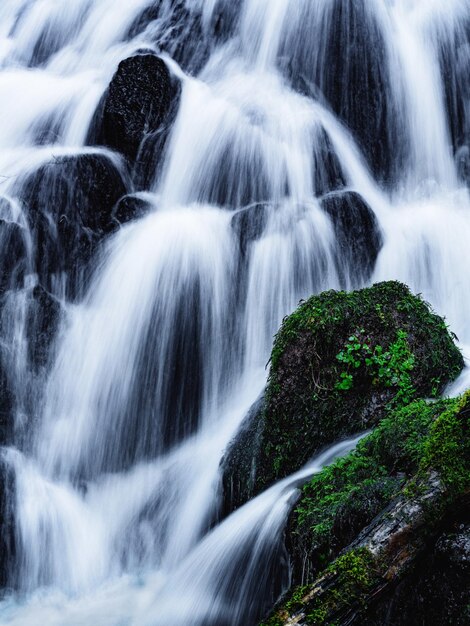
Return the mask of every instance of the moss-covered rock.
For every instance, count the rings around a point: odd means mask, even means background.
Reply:
[[[231,493],[232,506],[236,507],[275,481],[297,470],[323,447],[341,438],[373,427],[393,408],[403,406],[416,398],[437,397],[447,383],[453,380],[463,368],[463,359],[455,345],[443,319],[432,312],[428,304],[399,282],[385,282],[351,293],[330,291],[312,297],[285,319],[276,337],[271,359],[271,368],[264,406],[253,418],[259,423],[253,430],[258,438],[256,463],[248,454],[245,463],[235,444],[231,449],[231,454],[237,453],[238,464],[230,463],[230,453],[226,458],[224,485],[245,485],[240,493]],[[375,501],[377,488],[370,483],[370,502]],[[245,440],[242,448],[250,451]],[[254,485],[249,493],[246,485]]]
[[[422,564],[434,550],[431,566],[446,561],[457,584],[441,602],[448,602],[457,617],[465,611],[466,585],[470,572],[466,558],[468,540],[463,530],[455,540],[450,536],[445,526],[457,511],[467,509],[470,486],[470,441],[469,434],[470,392],[459,399],[433,402],[417,401],[404,408],[393,410],[372,433],[361,441],[354,452],[324,470],[305,485],[289,525],[290,548],[297,570],[297,581],[303,585],[295,589],[283,606],[266,624],[273,626],[285,624],[379,624],[385,605],[392,606],[394,595],[399,592],[400,602],[408,601],[402,582],[407,579],[424,581],[430,590],[436,582],[435,575],[422,571]],[[429,615],[432,595],[431,591],[421,605],[422,615]],[[304,580],[299,575],[301,568]]]
[[[359,443],[355,452],[340,460],[314,477],[303,488],[301,498],[290,520],[289,533],[290,548],[296,568],[295,575],[296,580],[309,581],[323,566],[336,556],[386,507],[416,473],[428,453],[430,433],[440,421],[450,415],[453,422],[458,401],[450,400],[430,403],[420,399],[401,409],[397,409],[384,419],[373,433]],[[409,482],[406,489],[411,490],[414,483]]]

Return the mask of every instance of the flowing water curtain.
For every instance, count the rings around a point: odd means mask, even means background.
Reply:
[[[149,623],[166,610],[175,622],[173,589],[183,588],[188,601],[179,605],[180,623],[235,624],[256,619],[288,584],[288,568],[282,568],[282,528],[291,497],[274,490],[266,500],[217,526],[220,457],[264,386],[272,336],[299,299],[326,288],[356,288],[376,278],[402,278],[449,315],[462,340],[468,340],[467,268],[468,193],[458,187],[468,181],[468,0],[407,2],[312,0],[154,0],[77,0],[69,2],[6,0],[0,9],[0,130],[2,189],[11,208],[2,210],[2,241],[17,241],[19,286],[9,282],[1,319],[1,381],[10,429],[5,462],[15,476],[10,504],[15,504],[16,556],[8,565],[9,584],[30,594],[43,585],[60,596],[58,611],[33,598],[11,618],[19,624],[37,624],[37,610],[50,625],[78,619],[113,626],[127,616]],[[94,132],[118,65],[131,56],[136,68],[163,66],[147,57],[157,54],[163,58],[176,96],[163,128],[137,128],[135,152]],[[96,228],[79,209],[99,206],[104,220]],[[278,584],[256,587],[264,561]],[[138,190],[151,191],[146,198],[127,197],[119,212],[112,207],[121,195]],[[116,193],[109,205],[91,192],[98,186]],[[92,182],[96,172],[104,167],[106,184]],[[76,607],[66,594],[86,594]],[[131,615],[135,601],[144,608],[139,615]],[[137,216],[139,221],[122,228],[124,221]],[[246,575],[239,590],[235,584],[242,572]],[[100,136],[106,146],[89,146]],[[82,273],[84,256],[91,270]]]

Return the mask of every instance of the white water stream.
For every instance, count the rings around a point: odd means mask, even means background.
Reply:
[[[144,47],[159,51],[182,82],[181,101],[164,162],[146,191],[155,209],[112,235],[96,262],[96,271],[83,301],[68,305],[52,368],[28,382],[20,298],[11,307],[6,341],[18,399],[30,394],[16,414],[17,426],[28,423],[27,434],[1,453],[15,475],[15,530],[18,546],[10,577],[12,590],[0,604],[0,623],[21,626],[252,626],[290,581],[281,532],[300,481],[355,445],[355,440],[334,446],[302,471],[276,485],[212,528],[220,498],[220,460],[248,411],[264,388],[273,336],[284,316],[309,294],[393,278],[405,282],[445,316],[465,352],[470,343],[470,196],[456,169],[454,150],[469,141],[470,107],[459,89],[470,44],[470,0],[239,0],[191,0],[2,0],[0,7],[0,194],[13,200],[7,220],[27,224],[17,199],[18,182],[57,156],[81,153],[107,154],[122,169],[122,161],[108,150],[84,146],[94,112],[119,62]],[[319,202],[319,181],[325,180],[325,146],[337,155],[346,187],[361,194],[376,214],[384,240],[372,277],[352,265],[339,275],[334,228]],[[189,14],[171,15],[176,4],[200,18],[200,48],[207,47],[207,62],[198,70],[172,59]],[[242,255],[230,221],[239,209],[258,202],[269,206],[265,231]],[[347,117],[360,100],[370,114],[369,147],[360,143],[360,124],[348,130]],[[160,5],[157,16],[142,33],[126,37],[142,10]],[[464,131],[457,140],[448,98],[454,88]],[[379,177],[373,156],[388,151],[394,176]],[[213,26],[219,13],[231,15],[230,31],[216,37]],[[38,145],[38,132],[46,122],[58,130],[44,145]],[[333,77],[336,82],[341,113],[328,101]],[[469,376],[464,372],[454,391],[469,387]],[[332,40],[341,22],[340,48]],[[301,75],[305,90],[293,89]],[[382,63],[370,61],[380,52]]]

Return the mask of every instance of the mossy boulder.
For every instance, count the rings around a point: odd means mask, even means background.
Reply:
[[[463,367],[463,359],[453,340],[443,319],[432,312],[430,306],[401,283],[391,281],[350,293],[330,291],[312,297],[285,319],[276,337],[271,358],[271,369],[263,408],[253,417],[259,423],[253,430],[258,436],[257,457],[254,463],[250,448],[244,440],[245,460],[234,442],[224,460],[224,485],[232,486],[229,496],[233,509],[277,480],[299,469],[321,448],[339,439],[368,429],[378,424],[390,409],[405,405],[415,398],[437,397],[448,383],[456,378]],[[234,492],[233,485],[241,485],[240,493]],[[238,460],[236,464],[230,461],[235,454]]]
[[[288,531],[291,554],[298,570],[294,573],[294,584],[299,583],[273,617],[266,622],[270,626],[286,624],[382,624],[385,608],[396,609],[396,602],[408,607],[413,593],[406,581],[422,580],[428,590],[437,584],[436,573],[431,569],[439,564],[447,569],[456,585],[439,599],[456,617],[464,614],[468,597],[469,564],[467,560],[470,542],[467,529],[470,482],[470,439],[469,435],[470,393],[459,399],[431,402],[417,401],[404,408],[392,411],[371,434],[361,441],[354,452],[324,470],[303,487],[301,497],[291,518]],[[420,615],[432,614],[433,593],[421,597]],[[411,609],[407,621],[396,622],[402,624],[426,623],[410,620]],[[429,569],[422,566],[429,561]]]
[[[470,446],[467,432],[469,409],[458,400],[441,400],[433,402],[418,400],[405,407],[392,411],[369,436],[361,441],[354,452],[324,470],[303,487],[301,497],[291,517],[288,532],[290,549],[296,569],[293,577],[306,582],[323,566],[340,553],[378,514],[382,512],[405,487],[407,495],[413,496],[417,485],[430,469],[437,471],[449,491],[461,493],[470,477],[465,475],[465,467],[470,467]]]

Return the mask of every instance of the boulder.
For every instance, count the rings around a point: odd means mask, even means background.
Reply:
[[[178,92],[172,81],[169,70],[163,60],[153,53],[144,52],[121,61],[98,107],[88,138],[88,143],[106,146],[121,153],[131,162],[135,161],[142,142],[147,136],[157,132],[165,127],[173,108],[174,100],[178,98]]]
[[[294,582],[299,584],[272,617],[265,622],[265,626],[339,624],[377,626],[396,624],[403,626],[433,623],[465,624],[468,617],[469,584],[470,578],[468,521],[470,477],[470,444],[468,429],[470,394],[461,398],[434,402],[419,401],[397,411],[391,411],[374,432],[360,442],[355,451],[313,477],[303,489],[288,528],[290,548],[294,564]],[[337,517],[362,509],[362,520],[350,515],[350,526],[346,534],[338,533]],[[375,505],[368,509],[366,495],[380,478],[382,486],[376,488]]]
[[[242,209],[236,212],[231,220],[231,226],[239,245],[242,257],[245,257],[251,243],[260,239],[264,233],[268,222],[270,211],[274,210],[273,206],[266,203],[259,203]]]
[[[264,407],[252,418],[260,423],[249,428],[260,437],[259,454],[249,466],[232,464],[229,458],[236,453],[239,442],[234,444],[226,458],[222,469],[226,485],[255,485],[250,493],[231,494],[231,498],[237,506],[276,481],[299,469],[321,448],[339,439],[367,429],[379,423],[391,406],[399,406],[419,397],[437,396],[446,384],[456,378],[463,366],[462,356],[454,344],[443,319],[434,314],[421,298],[413,295],[405,285],[397,282],[386,282],[352,293],[330,291],[311,298],[285,319],[276,337],[271,357],[271,368]],[[253,467],[257,470],[254,478],[249,475]],[[242,436],[241,445],[247,445]]]
[[[212,41],[203,25],[201,9],[195,5],[182,0],[158,0],[138,14],[129,30],[127,38],[131,39],[142,34],[145,42],[151,43],[160,50],[165,52],[181,66],[185,71],[195,75],[201,70],[209,57]]]
[[[377,258],[383,244],[383,236],[377,219],[372,209],[357,192],[346,191],[328,194],[320,200],[321,207],[331,219],[336,238],[336,252],[335,259],[340,283],[343,288],[357,288],[371,279]]]
[[[25,206],[34,244],[36,270],[42,285],[52,293],[63,288],[57,286],[65,278],[65,295],[74,298],[83,293],[88,269],[87,265],[101,240],[115,230],[117,226],[112,214],[115,204],[126,192],[126,186],[120,173],[112,160],[105,155],[92,153],[73,156],[63,156],[43,165],[27,177],[19,194]]]

